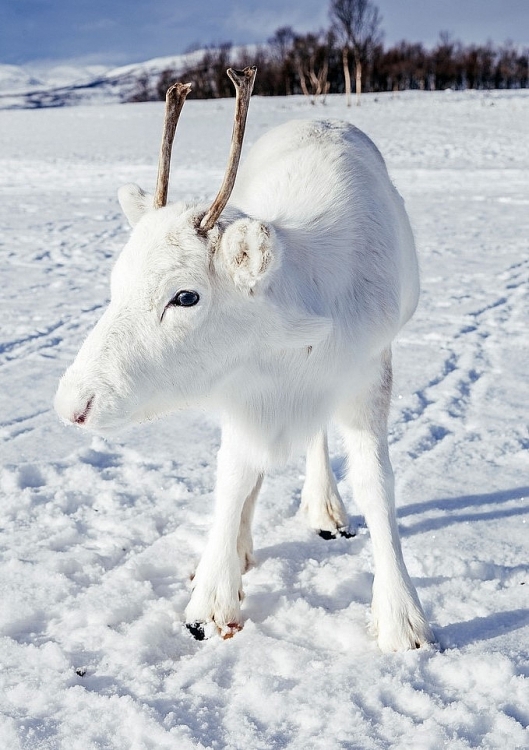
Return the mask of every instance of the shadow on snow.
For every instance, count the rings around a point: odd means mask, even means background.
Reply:
[[[466,495],[453,498],[444,498],[413,504],[399,508],[398,513],[399,520],[422,513],[428,513],[434,511],[440,511],[442,515],[409,524],[404,523],[401,530],[402,536],[409,536],[414,534],[435,531],[455,524],[480,521],[487,521],[529,514],[529,487],[525,486],[491,493],[475,495]],[[503,504],[512,502],[517,500],[524,501],[515,507],[503,508],[499,507]],[[498,505],[498,507],[485,510],[481,507]]]

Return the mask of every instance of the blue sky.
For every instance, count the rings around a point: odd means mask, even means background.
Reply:
[[[288,0],[190,0],[29,0],[0,0],[0,63],[20,64],[33,61],[71,61],[89,63],[123,64],[182,52],[191,45],[227,41],[239,44],[265,41],[280,25],[292,25],[297,31],[309,31],[328,26],[328,2],[324,0],[306,0],[295,2]],[[529,0],[378,0],[377,4],[382,14],[386,43],[390,44],[403,38],[433,45],[441,30],[447,30],[464,42],[484,42],[489,38],[498,44],[508,39],[529,46]]]

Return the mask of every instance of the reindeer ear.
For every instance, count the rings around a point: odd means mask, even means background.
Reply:
[[[256,220],[245,218],[234,221],[224,232],[221,238],[219,250],[219,259],[227,272],[232,278],[236,287],[250,294],[256,286],[261,283],[280,262],[280,246],[274,231],[272,227]]]
[[[128,184],[118,189],[118,199],[122,209],[131,227],[135,226],[146,212],[153,207],[153,196],[146,193],[136,184]]]

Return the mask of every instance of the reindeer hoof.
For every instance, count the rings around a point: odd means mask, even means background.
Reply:
[[[213,621],[205,622],[196,621],[191,623],[185,623],[186,628],[194,638],[195,640],[200,641],[207,640],[216,635],[220,635],[222,639],[226,640],[231,638],[243,628],[242,624],[237,622],[231,622],[222,627],[217,626]]]
[[[206,639],[206,635],[205,630],[204,623],[198,622],[192,623],[186,623],[185,626],[194,638],[198,641],[202,641]]]
[[[346,538],[352,538],[355,536],[355,532],[348,526],[344,526],[336,529],[336,531],[333,531],[321,529],[317,532],[320,537],[326,540],[336,539],[338,536]]]

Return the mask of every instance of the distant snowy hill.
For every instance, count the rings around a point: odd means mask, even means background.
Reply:
[[[0,94],[9,94],[24,93],[39,88],[48,88],[66,86],[90,81],[105,74],[109,70],[109,66],[99,65],[90,65],[84,66],[67,64],[57,65],[27,65],[21,66],[0,64]]]
[[[70,106],[80,104],[94,104],[117,103],[129,101],[138,87],[146,85],[153,92],[160,73],[169,68],[179,71],[199,58],[203,51],[198,51],[189,54],[157,58],[145,62],[132,64],[112,69],[104,66],[79,66],[63,65],[51,67],[0,65],[0,109],[23,109]]]

